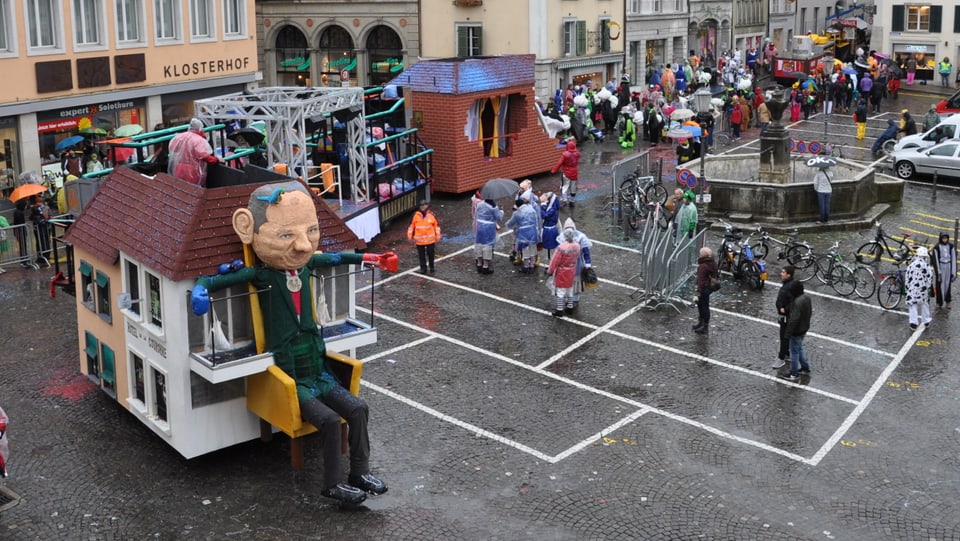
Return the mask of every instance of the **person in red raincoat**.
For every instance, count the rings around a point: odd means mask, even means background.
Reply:
[[[207,175],[207,164],[222,162],[213,152],[212,148],[203,135],[203,122],[195,118],[191,120],[189,129],[185,132],[179,134],[170,141],[169,148],[168,174],[196,185],[204,185]]]
[[[563,317],[565,313],[564,308],[568,301],[572,299],[576,282],[578,263],[580,255],[580,244],[575,241],[575,234],[573,228],[565,229],[561,235],[562,242],[554,253],[548,267],[548,274],[553,275],[553,287],[556,299],[556,304],[553,313],[553,317]],[[567,313],[572,313],[572,307]]]
[[[577,189],[578,175],[578,166],[581,156],[574,141],[567,142],[567,149],[562,153],[558,162],[551,171],[555,175],[558,171],[562,171],[561,201],[561,205],[568,203],[573,208]]]

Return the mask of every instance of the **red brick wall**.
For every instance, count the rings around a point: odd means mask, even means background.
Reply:
[[[534,93],[530,84],[491,91],[457,95],[418,92],[412,91],[408,95],[413,111],[423,112],[423,122],[419,135],[426,145],[434,149],[432,160],[433,172],[433,189],[440,192],[461,193],[478,189],[489,179],[499,177],[518,179],[548,171],[555,165],[562,150],[556,148],[556,141],[549,138],[543,130],[533,108]],[[497,158],[486,158],[481,145],[476,141],[470,142],[464,134],[468,108],[478,99],[519,93],[524,96],[525,105],[522,109],[511,104],[510,116],[521,114],[525,116],[524,122],[508,122],[508,129],[522,125],[510,145],[509,156]]]

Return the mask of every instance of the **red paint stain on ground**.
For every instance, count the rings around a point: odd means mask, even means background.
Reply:
[[[45,396],[57,396],[66,399],[76,401],[81,399],[98,387],[84,375],[79,373],[62,371],[58,371],[50,375],[50,379],[42,384],[43,389],[42,394]]]

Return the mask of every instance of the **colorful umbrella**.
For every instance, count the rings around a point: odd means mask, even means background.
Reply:
[[[828,168],[837,165],[837,162],[834,158],[821,156],[817,156],[807,160],[805,164],[809,167],[822,168]]]
[[[130,137],[144,132],[144,128],[138,124],[129,124],[118,127],[114,131],[114,135],[117,137]]]
[[[55,151],[60,151],[65,149],[76,145],[86,139],[82,136],[78,135],[74,135],[65,138],[58,142],[55,147]]]
[[[78,129],[79,133],[87,135],[104,135],[108,132],[106,129],[94,127],[89,127],[91,128],[86,128],[79,130]]]
[[[36,195],[44,193],[48,190],[46,186],[39,184],[24,184],[14,189],[10,194],[9,199],[14,202]]]
[[[687,129],[672,129],[666,133],[667,137],[674,139],[689,139],[695,136],[692,131]]]
[[[670,113],[670,119],[675,120],[683,121],[694,117],[695,115],[694,111],[687,109],[677,109]]]

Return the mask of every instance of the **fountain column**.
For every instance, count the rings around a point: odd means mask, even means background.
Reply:
[[[765,101],[771,115],[771,122],[767,129],[760,138],[760,155],[759,178],[762,183],[784,184],[788,183],[791,177],[791,168],[789,144],[789,133],[780,121],[781,117],[789,102],[789,98],[785,96],[783,87],[776,85],[772,91],[772,99]]]

